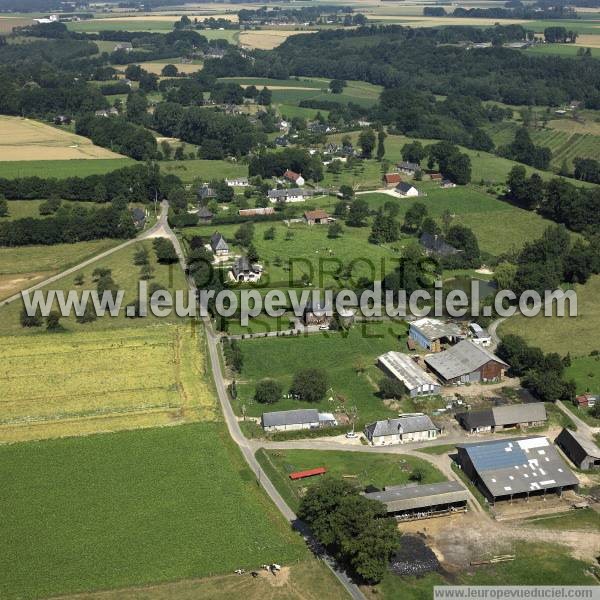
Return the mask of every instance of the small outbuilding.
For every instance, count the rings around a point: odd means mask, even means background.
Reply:
[[[224,237],[219,232],[215,232],[210,239],[210,246],[214,255],[217,256],[224,256],[228,255],[229,251],[229,247]]]
[[[420,194],[417,188],[405,182],[401,182],[395,187],[395,191],[402,197],[416,197]]]
[[[396,187],[402,180],[402,176],[398,173],[387,173],[383,175],[383,182],[386,187],[391,188]]]
[[[322,224],[328,224],[331,218],[329,214],[325,211],[320,209],[309,211],[304,212],[304,218],[305,222],[309,225]]]
[[[143,228],[146,222],[147,215],[145,210],[138,207],[136,207],[131,210],[131,214],[135,227],[139,229]]]
[[[234,262],[231,271],[233,279],[237,282],[244,283],[254,283],[260,280],[262,274],[262,270],[261,266],[250,262],[247,257],[242,256],[237,258]]]
[[[456,418],[463,428],[471,433],[494,432],[517,428],[540,427],[546,424],[548,419],[544,402],[533,402],[498,406],[483,410],[471,411],[457,414]]]
[[[600,469],[600,448],[594,443],[580,433],[564,428],[555,440],[556,444],[571,461],[574,465],[583,470]]]
[[[322,427],[336,426],[337,422],[331,413],[321,413],[316,409],[295,409],[297,410],[280,411],[276,411],[264,413],[261,418],[261,423],[264,430],[268,432],[281,431],[288,431],[308,429],[315,429]]]

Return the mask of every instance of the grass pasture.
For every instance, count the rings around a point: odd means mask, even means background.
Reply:
[[[303,541],[274,510],[272,505],[257,483],[221,423],[202,423],[190,425],[0,446],[0,510],[3,516],[0,528],[4,551],[0,554],[0,597],[5,599],[32,598],[144,585],[232,573],[237,568],[255,569],[265,562],[292,565],[309,557]]]
[[[118,337],[112,332],[61,333],[17,338],[1,338],[0,351],[1,363],[0,380],[5,391],[0,406],[0,443],[101,432],[215,419],[217,414],[214,398],[209,387],[204,359],[204,340],[198,332],[194,337],[188,328],[172,325],[119,330]]]
[[[88,139],[34,120],[18,117],[0,116],[0,163],[4,161],[27,161],[81,159],[109,159],[122,158],[120,155],[95,145]]]
[[[98,158],[94,160],[79,158],[80,159],[57,160],[21,160],[0,162],[0,178],[14,178],[34,176],[44,178],[51,177],[59,179],[70,177],[84,177],[89,175],[104,174],[137,163],[131,158]]]
[[[445,480],[444,476],[428,462],[420,458],[395,454],[369,454],[361,452],[306,450],[268,450],[260,449],[256,456],[263,468],[286,501],[295,511],[298,507],[303,491],[312,484],[319,481],[320,477],[296,481],[289,480],[289,474],[296,471],[324,466],[329,474],[347,479],[362,489],[372,485],[381,489],[385,486],[406,484],[410,482],[410,475],[416,468],[423,472],[423,484],[437,483]]]
[[[196,179],[200,179],[204,181],[209,181],[215,179],[223,179],[229,177],[248,176],[248,166],[243,164],[222,160],[210,160],[198,159],[196,160],[174,161],[163,161],[159,163],[161,171],[165,174],[172,174],[177,176],[185,183],[191,183]]]

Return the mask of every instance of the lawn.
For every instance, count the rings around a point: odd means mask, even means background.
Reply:
[[[274,510],[221,423],[204,423],[129,432],[0,446],[0,511],[3,516],[0,529],[4,549],[0,556],[0,598],[36,598],[232,573],[237,568],[253,569],[272,561],[286,566],[308,557],[304,542]]]
[[[598,309],[598,298],[600,294],[600,276],[594,276],[584,285],[578,285],[574,287],[578,298],[578,317],[547,317],[540,315],[530,318],[519,315],[510,318],[503,322],[499,329],[500,335],[513,334],[522,336],[528,343],[541,348],[546,352],[557,352],[562,355],[570,353],[572,358],[587,357],[593,350],[600,350],[600,313]],[[600,374],[600,370],[596,367],[595,372]],[[577,375],[578,371],[574,370],[572,375]],[[587,368],[583,366],[580,374]]]
[[[589,572],[590,566],[583,561],[571,557],[565,547],[554,544],[516,542],[512,552],[517,556],[514,561],[479,567],[451,576],[447,580],[440,574],[434,573],[421,577],[399,577],[389,572],[381,584],[366,591],[368,599],[384,598],[384,600],[428,600],[432,598],[433,587],[437,585],[503,586],[508,585],[596,585],[596,580]]]
[[[148,281],[148,285],[157,284],[172,293],[176,290],[187,290],[185,279],[179,265],[158,265],[150,240],[132,244],[52,284],[48,289],[68,291],[73,290],[80,292],[85,289],[96,290],[96,284],[92,278],[92,272],[97,268],[106,268],[112,270],[112,277],[118,289],[124,290],[124,297],[119,316],[111,317],[107,314],[90,323],[82,324],[77,322],[75,316],[66,317],[60,320],[65,331],[70,332],[95,331],[115,328],[144,326],[150,324],[173,322],[183,322],[175,316],[160,319],[151,314],[142,319],[130,319],[125,317],[125,304],[136,300],[140,278],[140,267],[133,265],[134,254],[143,244],[148,250],[151,265],[154,269],[152,279]],[[22,304],[18,300],[0,309],[0,335],[39,335],[38,328],[22,328],[19,321],[19,315]],[[1,249],[10,256],[23,251],[27,257],[27,251],[33,248],[25,247],[16,249]],[[77,286],[74,280],[81,273],[84,277],[84,284]],[[50,254],[55,247],[51,246],[45,249],[46,254]],[[71,258],[72,265],[82,261],[76,261]],[[14,282],[15,277],[11,274],[10,279]],[[24,274],[20,279],[26,278]]]
[[[33,337],[0,337],[1,384],[4,391],[0,411],[0,443],[165,425],[178,424],[200,420],[215,420],[218,411],[209,384],[204,352],[205,339],[200,329],[193,336],[187,326],[167,326],[121,329],[116,336],[114,331],[66,333],[43,333]],[[23,361],[27,361],[27,369],[22,369]]]
[[[403,350],[407,327],[401,323],[380,322],[366,325],[359,324],[352,328],[347,335],[339,333],[322,333],[305,336],[283,338],[263,338],[239,341],[243,354],[243,370],[237,381],[238,396],[233,403],[235,411],[240,415],[244,406],[246,415],[259,417],[265,411],[315,407],[323,411],[345,414],[356,406],[358,430],[364,424],[379,419],[394,416],[402,409],[412,411],[426,408],[430,400],[419,401],[419,407],[408,401],[401,405],[389,407],[377,396],[378,388],[377,384],[384,375],[375,364],[378,356],[390,350]],[[276,379],[287,393],[295,373],[306,368],[319,368],[327,371],[329,388],[324,399],[315,404],[293,399],[282,399],[272,405],[257,404],[253,399],[256,382],[266,377]]]
[[[99,240],[79,242],[74,244],[59,244],[51,246],[26,246],[15,248],[0,248],[0,300],[32,285],[58,272],[77,264],[119,244],[118,240],[105,240]],[[0,314],[6,309],[0,308]],[[18,211],[25,210],[18,207]],[[12,206],[13,200],[8,205]]]
[[[571,362],[571,366],[566,369],[566,378],[575,380],[577,384],[577,392],[580,393],[590,392],[594,394],[600,394],[600,355],[590,356],[572,357]]]
[[[306,450],[267,450],[261,449],[255,454],[261,465],[282,496],[293,509],[297,510],[303,493],[307,487],[319,481],[320,477],[295,481],[289,480],[289,473],[319,467],[325,467],[329,475],[337,476],[355,484],[363,490],[369,486],[374,486],[380,489],[386,486],[409,484],[411,475],[417,468],[423,476],[422,484],[445,481],[445,477],[425,460],[409,456],[394,454],[372,454],[361,452]]]
[[[548,516],[534,517],[527,519],[525,523],[541,527],[545,529],[551,529],[568,531],[579,530],[585,530],[598,531],[600,528],[600,514],[591,508],[575,510],[566,513],[562,513],[555,515]]]
[[[137,163],[131,158],[112,158],[104,159],[100,158],[95,160],[83,159],[57,160],[23,160],[0,162],[0,177],[11,179],[14,178],[34,176],[45,178],[50,177],[60,179],[71,177],[84,177],[89,175],[104,174]]]
[[[210,181],[216,179],[223,179],[229,177],[248,176],[248,166],[244,164],[222,160],[200,160],[170,161],[160,161],[161,172],[165,174],[172,174],[177,176],[185,183],[191,183],[197,179],[204,181]]]

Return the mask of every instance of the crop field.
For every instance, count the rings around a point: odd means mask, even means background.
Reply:
[[[292,472],[325,466],[328,474],[339,477],[344,477],[362,489],[371,485],[381,489],[386,486],[409,484],[411,473],[417,469],[422,472],[423,477],[420,483],[427,484],[445,481],[445,477],[428,462],[420,458],[398,454],[369,454],[362,452],[306,450],[267,450],[261,449],[255,454],[261,465],[280,493],[293,509],[297,510],[302,494],[308,486],[319,481],[320,477],[291,482],[288,475]]]
[[[117,337],[112,331],[38,335],[34,337],[0,338],[0,379],[4,391],[0,408],[0,443],[174,424],[203,420],[214,420],[217,414],[214,398],[209,386],[204,357],[204,339],[198,330],[193,337],[189,329],[181,326],[157,326],[119,330]],[[20,368],[26,362],[27,369]]]
[[[34,120],[17,117],[0,116],[0,161],[23,161],[79,159],[92,159],[121,158],[120,155],[95,145],[88,139]]]
[[[600,276],[595,275],[584,285],[576,285],[578,316],[574,317],[545,317],[541,315],[532,318],[528,318],[518,315],[510,318],[501,324],[499,331],[500,335],[513,334],[522,336],[528,342],[533,345],[538,346],[546,352],[556,352],[564,356],[568,353],[573,357],[587,356],[591,351],[600,350],[600,315],[597,304],[600,293]],[[597,366],[595,370],[600,378],[600,370]],[[577,375],[575,370],[572,375]]]
[[[0,595],[3,599],[34,598],[152,584],[232,573],[236,568],[255,569],[265,562],[291,565],[309,558],[304,542],[274,510],[221,423],[208,422],[181,426],[0,446],[0,511],[3,516],[0,528],[4,551],[0,554]]]
[[[0,300],[43,280],[58,272],[66,269],[118,244],[118,240],[95,240],[80,242],[73,244],[61,244],[53,245],[50,251],[48,246],[26,246],[15,248],[0,248]],[[3,319],[8,308],[0,308],[0,315]],[[9,211],[13,201],[12,200],[9,204]]]
[[[96,284],[91,275],[96,268],[106,268],[110,269],[117,288],[125,292],[119,316],[113,317],[106,314],[94,321],[83,324],[78,323],[74,315],[61,319],[61,327],[66,332],[98,331],[109,329],[143,326],[149,324],[183,322],[174,315],[160,319],[152,315],[138,319],[130,319],[125,316],[125,304],[134,301],[137,297],[140,278],[140,267],[133,265],[133,256],[142,244],[149,250],[150,265],[153,269],[152,278],[148,281],[148,285],[157,284],[173,293],[177,290],[187,290],[185,279],[179,265],[160,265],[156,261],[151,242],[145,241],[132,244],[78,271],[59,280],[50,286],[54,290],[66,292],[73,289],[78,293],[85,289],[92,290],[96,289]],[[22,305],[19,300],[0,308],[0,335],[35,336],[39,334],[39,328],[21,328],[19,317]],[[52,257],[51,251],[55,246],[50,247],[25,247],[14,249],[0,249],[11,259],[20,258],[15,265],[21,270],[29,268],[30,252],[41,252],[41,256],[48,255]],[[82,285],[76,285],[75,278],[79,275],[83,275],[84,280]],[[68,253],[68,248],[76,248],[77,245],[64,245],[63,250]],[[71,265],[80,263],[69,257]],[[114,245],[120,242],[113,240],[109,241]],[[16,279],[26,279],[24,275]],[[30,287],[25,283],[22,287]],[[55,300],[54,307],[58,308]],[[110,240],[103,240],[105,244]],[[16,270],[13,266],[12,273]]]
[[[272,29],[270,30],[242,31],[239,35],[239,42],[241,47],[252,49],[270,50],[282,44],[285,40],[294,35],[315,33],[310,31],[280,30]]]
[[[357,407],[358,424],[395,415],[399,411],[386,406],[377,395],[377,384],[384,374],[375,366],[375,359],[384,352],[403,349],[406,327],[403,323],[381,322],[366,325],[356,325],[348,334],[326,333],[290,338],[263,338],[241,341],[244,363],[238,386],[238,396],[234,403],[235,411],[241,415],[241,406],[245,406],[247,415],[258,417],[266,410],[283,410],[314,407],[323,411],[344,413],[351,407]],[[292,399],[283,399],[273,405],[265,406],[254,402],[253,398],[256,382],[267,377],[273,378],[280,382],[285,392],[289,389],[294,374],[304,368],[323,368],[326,364],[330,388],[325,399],[318,403],[309,403]],[[359,364],[365,371],[357,371]],[[419,407],[430,401],[424,400]],[[406,410],[414,408],[407,405]]]
[[[190,74],[198,72],[202,69],[202,65],[198,64],[180,64],[176,59],[172,62],[165,61],[163,62],[144,62],[139,64],[142,68],[149,72],[157,75],[161,75],[162,69],[169,64],[174,64],[180,73]]]
[[[31,18],[27,18],[0,16],[0,34],[10,34],[15,27],[21,27],[29,25],[33,22]]]
[[[7,178],[16,178],[28,176],[35,176],[44,178],[51,177],[59,179],[76,176],[81,177],[98,174],[104,174],[137,163],[131,158],[99,158],[92,160],[79,158],[66,160],[23,160],[0,162],[0,177]]]

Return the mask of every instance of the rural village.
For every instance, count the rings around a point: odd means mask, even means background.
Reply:
[[[599,0],[460,0],[454,3],[396,0],[234,2],[4,0],[0,2],[0,514],[0,598],[82,600],[232,599],[259,600],[425,600],[445,586],[547,586],[600,588],[600,8]],[[334,301],[346,293],[374,295],[378,288],[394,301],[395,313],[341,309]],[[240,303],[248,292],[262,300],[283,295],[277,314],[244,314]],[[443,310],[417,314],[406,298],[424,291],[445,301]],[[188,293],[194,317],[165,310],[165,296]],[[99,312],[89,294],[124,298],[113,314]],[[577,316],[560,316],[543,294],[548,290],[569,307],[576,296]],[[452,315],[447,301],[460,297],[482,310]],[[86,297],[69,313],[58,294]],[[30,298],[53,291],[45,308]]]

